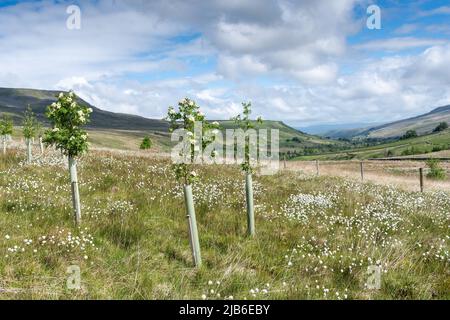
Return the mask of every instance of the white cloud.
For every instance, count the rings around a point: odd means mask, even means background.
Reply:
[[[273,0],[230,0],[118,1],[101,0],[82,4],[82,30],[72,32],[66,28],[66,3],[53,1],[29,2],[0,9],[0,86],[31,87],[46,89],[74,89],[84,98],[100,108],[118,112],[135,113],[149,117],[162,118],[169,107],[185,96],[196,99],[211,118],[225,119],[240,112],[240,101],[252,100],[255,115],[260,114],[267,119],[313,122],[326,121],[388,121],[422,111],[425,106],[431,107],[450,102],[448,88],[450,84],[450,52],[448,40],[430,38],[404,37],[385,38],[354,45],[348,50],[347,38],[365,24],[353,17],[355,5],[368,2],[355,0],[332,1],[326,0],[309,1]],[[403,55],[390,55],[380,58],[367,58],[369,52],[383,50]],[[411,34],[419,24],[405,24],[397,30],[397,34]],[[422,54],[405,56],[404,49],[422,49]],[[204,61],[206,66],[191,61]],[[191,41],[180,41],[184,37]]]
[[[436,15],[449,15],[450,13],[450,6],[442,6],[431,10],[423,11],[422,10],[419,14],[419,16],[426,17]]]
[[[417,30],[420,26],[417,24],[404,24],[398,28],[395,31],[394,29],[394,33],[403,35],[405,34],[409,34]]]
[[[433,46],[448,43],[448,40],[436,39],[427,39],[412,37],[398,37],[392,38],[371,41],[361,44],[356,45],[353,47],[357,49],[370,50],[374,51],[379,50],[398,51],[407,49]]]

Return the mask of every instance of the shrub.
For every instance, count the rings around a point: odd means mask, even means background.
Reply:
[[[429,171],[427,175],[428,178],[440,180],[446,179],[447,175],[445,169],[440,166],[439,161],[440,160],[434,159],[429,159],[426,163],[429,169]]]
[[[418,136],[416,131],[414,130],[408,130],[401,138],[402,140],[407,139],[414,138]]]
[[[152,140],[149,138],[151,137],[145,136],[140,145],[140,149],[142,150],[146,150],[151,148],[152,146]]]
[[[439,132],[444,130],[448,128],[448,123],[446,122],[440,122],[438,126],[432,131],[435,132]]]

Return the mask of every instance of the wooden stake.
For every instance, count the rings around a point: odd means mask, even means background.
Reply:
[[[318,177],[320,173],[319,168],[319,160],[316,160],[316,174]]]
[[[361,176],[361,180],[364,181],[364,172],[363,161],[361,161],[360,164],[360,170]]]
[[[424,187],[423,172],[423,168],[419,168],[420,182],[420,191],[423,192],[424,192]]]
[[[288,168],[287,167],[286,159],[286,155],[284,155],[284,169]]]

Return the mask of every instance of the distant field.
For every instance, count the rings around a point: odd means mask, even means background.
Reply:
[[[89,129],[89,141],[94,148],[98,148],[126,150],[138,150],[141,142],[144,136],[148,135],[154,143],[154,150],[160,152],[170,152],[170,148],[173,144],[170,140],[170,136],[167,131],[155,130],[130,130],[108,129]],[[315,147],[320,148],[324,146],[334,145],[339,146],[346,146],[343,142],[325,139],[315,136],[305,134],[290,127],[279,121],[266,121],[262,124],[256,124],[254,129],[267,129],[270,141],[270,130],[275,129],[279,130],[279,136],[280,152],[286,152],[289,150],[295,150],[306,147]],[[236,125],[231,121],[220,121],[222,130],[236,128]],[[13,134],[13,138],[17,141],[22,140],[21,127],[16,127]]]

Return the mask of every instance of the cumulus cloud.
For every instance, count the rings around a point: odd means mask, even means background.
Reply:
[[[0,8],[0,86],[25,87],[48,89],[74,89],[85,99],[98,107],[117,112],[133,113],[162,119],[169,105],[186,96],[196,99],[211,118],[225,119],[239,112],[241,101],[252,100],[256,114],[261,114],[267,119],[310,122],[353,121],[387,121],[420,111],[425,106],[450,103],[448,94],[450,57],[448,41],[442,38],[400,37],[414,33],[420,24],[405,24],[392,33],[397,36],[348,45],[348,38],[357,33],[364,24],[354,13],[355,7],[365,5],[368,1],[349,0],[335,1],[324,0],[308,1],[278,0],[196,0],[150,1],[138,0],[81,2],[82,30],[67,30],[66,25],[68,2],[47,0],[36,2],[26,2]],[[369,53],[388,50],[392,54],[375,58]],[[421,54],[404,54],[407,49],[421,49]],[[441,8],[432,14],[445,14],[445,8]]]

